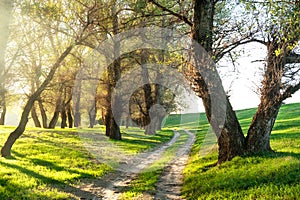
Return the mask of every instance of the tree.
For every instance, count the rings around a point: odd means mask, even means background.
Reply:
[[[60,55],[53,64],[44,80],[34,93],[31,94],[23,110],[19,124],[17,127],[9,136],[1,150],[1,154],[3,157],[7,157],[11,155],[11,149],[16,140],[22,135],[24,131],[28,121],[28,117],[33,106],[35,101],[39,98],[41,94],[46,88],[49,84],[54,76],[56,71],[64,60],[70,53],[83,39],[87,37],[86,30],[90,24],[88,23],[83,27],[76,29],[76,36],[70,37],[69,33],[66,39],[66,35],[62,36],[62,40],[66,41],[67,38],[71,41],[67,41],[68,45],[66,47],[60,54]],[[33,11],[33,14],[37,14],[34,18],[39,20],[37,16],[44,17],[44,19],[39,19],[41,20],[41,24],[45,23],[50,22],[49,26],[51,27],[51,23],[54,16],[55,18],[55,12],[61,11],[60,8],[55,5],[49,4],[43,5],[41,1],[41,4],[35,4],[34,9],[29,11]],[[67,27],[70,25],[65,22],[65,26]],[[53,9],[51,13],[48,12],[49,9]],[[72,23],[72,21],[70,20],[67,22]],[[63,45],[65,42],[61,42]],[[31,8],[29,4],[29,9]],[[28,6],[26,3],[25,6]]]
[[[246,139],[247,151],[254,152],[267,151],[271,151],[270,140],[271,132],[275,122],[279,110],[284,100],[300,89],[300,81],[296,80],[299,75],[299,59],[296,58],[300,56],[295,53],[295,46],[298,45],[300,30],[300,26],[299,22],[300,18],[300,5],[299,1],[281,2],[271,1],[269,6],[264,6],[260,9],[266,9],[269,15],[264,22],[265,29],[262,33],[261,39],[256,40],[267,47],[267,56],[265,64],[266,65],[263,78],[262,85],[260,89],[260,103],[251,123]]]
[[[7,71],[5,67],[5,57],[6,47],[9,35],[9,29],[11,14],[13,8],[12,5],[12,1],[8,0],[1,0],[0,3],[0,55],[0,111],[1,109],[0,118],[0,125],[4,125],[5,121],[6,107],[6,95],[5,80],[7,75]]]
[[[202,51],[196,44],[193,50],[194,58],[196,66],[187,72],[186,73],[188,79],[191,83],[196,94],[202,99],[207,118],[218,138],[219,151],[218,164],[228,160],[229,160],[238,155],[242,155],[244,152],[245,139],[243,135],[242,130],[228,98],[227,98],[218,73],[211,59],[210,61],[204,60],[204,62],[211,62],[207,64],[203,64]],[[213,30],[214,26],[213,27],[215,12],[215,8],[217,1],[211,0],[196,0],[193,8],[194,14],[193,19],[193,23],[190,22],[187,17],[177,14],[154,1],[150,1],[167,12],[172,13],[176,16],[192,26],[192,36],[195,42],[203,46],[210,56],[213,52],[213,38],[214,34]],[[218,103],[214,103],[214,109],[211,101],[218,101]],[[210,95],[214,92],[219,95],[212,96]],[[221,118],[225,112],[225,119]]]
[[[204,0],[196,0],[194,6],[194,18],[192,24],[187,17],[173,11],[155,1],[151,0],[152,3],[169,13],[177,17],[188,24],[192,25],[192,29],[193,39],[204,47],[207,52],[217,61],[238,46],[252,41],[264,43],[268,46],[268,57],[266,70],[264,76],[263,86],[261,90],[261,103],[249,129],[246,139],[243,134],[238,120],[226,95],[214,64],[203,64],[203,58],[200,50],[195,44],[194,51],[195,63],[206,67],[190,70],[186,74],[198,96],[202,98],[208,120],[212,127],[218,138],[219,151],[218,164],[228,160],[238,155],[243,155],[246,151],[255,152],[270,150],[270,134],[280,107],[283,100],[287,98],[300,88],[299,83],[295,83],[283,86],[283,74],[287,71],[286,64],[290,62],[291,52],[299,34],[299,1],[291,2],[258,2],[272,9],[268,11],[278,16],[289,16],[283,20],[279,20],[279,25],[275,26],[269,26],[264,33],[269,33],[267,42],[259,40],[264,36],[254,34],[250,28],[248,28],[249,33],[242,37],[234,40],[230,43],[224,43],[222,48],[213,49],[215,34],[220,31],[214,31],[214,28],[218,29],[218,27],[214,27],[214,21],[216,5],[222,1]],[[217,89],[220,95],[221,99],[217,99],[219,105],[212,114],[212,101],[211,94],[215,92],[209,91],[209,86],[211,90]],[[222,116],[225,112],[225,122],[218,121],[218,116]],[[285,10],[287,4],[292,7],[286,14]],[[291,71],[294,76],[298,70]],[[260,27],[257,23],[255,27]],[[222,41],[217,43],[222,45]]]

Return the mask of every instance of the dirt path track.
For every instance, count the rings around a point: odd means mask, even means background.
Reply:
[[[162,154],[177,141],[180,136],[180,132],[174,131],[174,136],[169,142],[152,151],[146,152],[123,162],[118,169],[113,172],[109,173],[100,179],[86,180],[84,184],[78,186],[79,191],[86,191],[85,193],[72,191],[78,197],[82,200],[116,200],[119,196],[139,174],[143,170],[156,161],[161,158]],[[189,137],[185,143],[177,150],[175,158],[165,166],[162,176],[161,176],[157,185],[157,193],[154,195],[148,195],[142,199],[181,199],[180,195],[182,184],[182,172],[186,164],[190,150],[195,140],[195,135],[185,130]]]

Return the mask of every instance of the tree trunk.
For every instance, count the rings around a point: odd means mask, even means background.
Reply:
[[[35,127],[41,128],[41,124],[38,118],[38,116],[36,110],[35,103],[32,107],[31,111],[31,115],[35,125]]]
[[[43,128],[48,128],[47,119],[47,115],[43,105],[42,99],[40,98],[38,98],[38,101],[37,99],[39,107],[42,119],[42,122]]]
[[[88,113],[89,117],[89,124],[90,122],[89,128],[93,128],[95,124],[96,120],[96,105],[95,100],[93,104],[95,104],[90,108]]]
[[[6,96],[5,92],[2,97],[2,101],[0,107],[2,108],[0,108],[2,112],[1,111],[0,121],[0,125],[5,125],[5,121],[6,111],[7,110],[6,105],[6,98],[5,94]]]
[[[236,156],[241,155],[243,155],[245,151],[245,138],[235,113],[233,110],[231,105],[228,99],[226,99],[227,108],[226,109],[226,116],[225,120],[224,125],[223,127],[219,127],[217,128],[221,128],[221,133],[218,139],[218,147],[219,145],[218,154],[218,163],[220,164],[226,161],[230,160]],[[213,127],[214,131],[216,129],[216,125],[214,125]]]
[[[66,109],[64,103],[62,103],[61,114],[61,128],[63,128],[67,127],[67,118]]]
[[[126,117],[126,129],[128,129],[130,125],[131,119],[130,112]]]
[[[110,132],[110,139],[120,140],[122,139],[119,125],[117,124],[115,120],[116,120],[114,116],[112,119],[111,117],[110,124],[110,130],[109,128]]]
[[[69,128],[73,128],[73,122],[72,111],[70,102],[66,105],[67,115]]]
[[[112,64],[108,67],[108,89],[107,110],[105,123],[106,127],[106,136],[107,136],[112,139],[121,140],[121,135],[120,128],[117,122],[119,122],[120,118],[120,117],[115,115],[120,114],[122,113],[114,113],[112,112],[112,108],[113,108],[118,111],[117,105],[120,105],[116,102],[119,100],[118,97],[112,97],[112,91],[113,87],[115,87],[117,82],[120,78],[121,77],[120,50],[120,41],[115,40],[113,46],[114,59]],[[119,31],[118,24],[118,15],[116,14],[117,10],[116,11],[117,5],[117,1],[113,1],[112,14],[113,18],[112,22],[113,30],[114,35],[117,35]]]
[[[165,117],[165,115],[159,115],[157,120],[156,127],[155,126],[156,131],[161,131],[162,129],[162,123]]]
[[[110,126],[112,115],[111,117],[112,113],[111,109],[112,108],[108,107],[107,112],[105,116],[105,122],[104,122],[106,129],[106,136],[109,137],[110,137],[111,132],[110,128],[112,127]]]
[[[57,123],[59,116],[60,111],[61,113],[61,104],[62,104],[61,100],[61,96],[59,96],[56,102],[56,105],[55,110],[53,114],[52,119],[50,121],[48,128],[53,129],[54,129]]]
[[[144,114],[145,112],[145,134],[148,135],[155,135],[156,133],[155,127],[153,123],[154,122],[151,122],[150,112],[151,106],[155,105],[154,104],[154,100],[152,96],[152,91],[151,86],[149,83],[149,73],[146,65],[147,63],[148,57],[148,53],[146,50],[142,50],[141,55],[141,61],[142,73],[142,77],[144,84],[143,88],[145,104],[146,106]]]
[[[265,151],[271,151],[270,140],[270,135],[276,119],[283,100],[281,92],[282,78],[283,71],[284,67],[283,58],[282,56],[276,56],[275,52],[278,48],[277,40],[273,40],[268,46],[268,51],[267,66],[262,83],[261,95],[260,104],[250,126],[246,139],[246,147],[249,152],[253,152],[255,153]]]
[[[272,151],[270,144],[270,140],[271,132],[278,114],[279,109],[281,105],[281,104],[275,105],[277,106],[266,108],[268,109],[263,109],[263,106],[260,105],[254,117],[248,132],[246,139],[246,148],[248,152],[253,152],[255,153],[265,151]]]
[[[26,125],[28,121],[28,117],[35,100],[37,97],[37,93],[36,93],[30,97],[24,109],[22,114],[21,119],[18,126],[17,127],[9,136],[1,150],[1,154],[3,157],[7,157],[11,156],[11,149],[16,140],[22,135],[25,129]]]
[[[66,106],[66,88],[64,88],[63,101],[62,99],[60,112],[61,114],[61,128],[63,128],[67,127],[67,121]]]
[[[202,100],[208,120],[211,125],[213,130],[218,138],[219,151],[218,154],[218,164],[224,162],[244,153],[245,145],[245,139],[241,128],[235,113],[226,95],[220,79],[219,75],[213,62],[204,54],[202,49],[195,44],[193,47],[195,64],[196,64],[196,69],[192,69],[188,72],[192,74],[192,79],[189,77],[195,91]],[[204,47],[208,54],[212,54],[212,46],[213,42],[212,39],[213,31],[214,1],[212,0],[195,0],[194,10],[193,39]]]

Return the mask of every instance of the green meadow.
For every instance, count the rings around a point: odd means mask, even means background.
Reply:
[[[271,143],[274,153],[263,153],[256,155],[246,155],[243,157],[236,157],[231,161],[215,167],[217,156],[217,146],[206,156],[202,157],[199,153],[202,144],[203,138],[208,129],[206,125],[199,127],[205,127],[194,131],[197,136],[197,140],[192,150],[188,164],[184,171],[184,176],[183,195],[188,199],[271,199],[300,199],[300,108],[300,104],[291,104],[287,105],[283,105],[280,111],[271,136]],[[236,112],[241,123],[244,133],[246,133],[256,109],[248,109]],[[205,124],[205,119],[202,120]]]
[[[300,104],[289,104],[282,107],[273,130],[271,138],[271,145],[275,153],[262,153],[258,155],[246,155],[242,157],[237,157],[232,160],[221,165],[215,166],[217,159],[217,145],[213,146],[212,150],[205,156],[199,153],[205,136],[209,128],[204,114],[188,114],[183,117],[179,115],[170,115],[166,121],[164,129],[154,136],[145,136],[142,129],[136,128],[122,129],[123,141],[110,141],[129,154],[135,154],[153,148],[170,140],[173,135],[172,129],[178,129],[183,135],[171,148],[167,150],[161,158],[151,165],[147,171],[141,173],[126,190],[121,198],[130,199],[145,192],[152,194],[157,190],[156,183],[163,169],[164,164],[173,159],[175,150],[185,142],[187,137],[181,129],[188,129],[196,134],[197,139],[190,154],[189,162],[184,171],[183,195],[188,199],[300,199]],[[13,199],[77,199],[69,192],[79,189],[74,187],[87,179],[99,178],[114,169],[95,157],[85,147],[77,129],[60,129],[50,130],[34,128],[28,128],[13,147],[12,157],[8,159],[0,158],[0,200]],[[256,109],[236,111],[244,132],[246,132]],[[2,147],[7,137],[14,127],[0,126],[0,147]],[[79,131],[97,134],[101,134],[100,128],[84,129]]]

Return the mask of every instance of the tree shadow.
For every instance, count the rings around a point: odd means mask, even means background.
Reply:
[[[253,154],[249,154],[242,157],[244,158],[251,157],[270,158],[278,158],[293,157],[299,159],[300,159],[300,153],[288,152],[275,151],[271,151],[269,152],[261,152]]]
[[[293,132],[291,133],[281,133],[271,134],[271,139],[274,140],[281,140],[288,139],[292,139],[294,140],[299,138],[300,140],[300,133],[298,132]]]
[[[0,161],[1,165],[18,170],[18,171],[32,177],[38,179],[40,182],[45,184],[52,188],[54,188],[60,191],[72,194],[78,197],[80,197],[86,199],[93,199],[97,198],[97,196],[90,192],[82,190],[82,189],[71,186],[67,184],[62,181],[58,180],[48,177],[42,175],[36,172],[17,165],[11,163],[7,163]],[[19,191],[25,192],[28,190],[25,188],[21,188],[20,186]],[[12,187],[10,183],[6,185],[7,189]],[[58,169],[63,169],[57,166],[51,166]],[[43,164],[47,164],[54,165],[50,163],[45,163]],[[42,198],[40,199],[44,199],[46,198]],[[5,182],[5,181],[6,180],[2,181]]]
[[[33,191],[26,188],[24,188],[17,184],[11,183],[9,178],[4,177],[0,177],[0,187],[5,188],[4,192],[0,192],[0,199],[5,200],[11,200],[15,199],[16,195],[19,195],[18,196],[19,199],[28,199],[28,196],[32,196]],[[45,195],[43,195],[39,193],[34,193],[35,198],[38,199],[48,199],[50,198]],[[17,194],[16,194],[16,192],[17,190]]]

